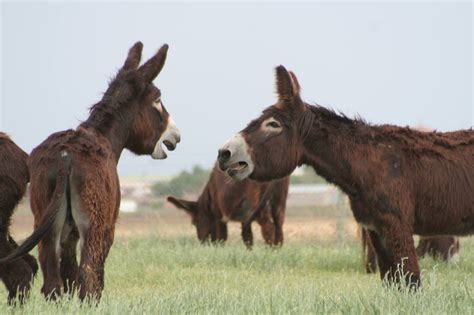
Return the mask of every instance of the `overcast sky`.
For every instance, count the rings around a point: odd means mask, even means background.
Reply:
[[[136,157],[129,153],[123,155],[118,167],[122,175],[169,175],[197,164],[211,166],[217,154],[217,147],[275,101],[273,68],[281,63],[296,73],[302,86],[304,99],[340,110],[350,116],[359,115],[376,124],[389,123],[414,126],[421,124],[444,131],[472,127],[474,119],[472,88],[473,62],[472,4],[408,3],[377,4],[339,3],[274,4],[264,3],[225,4],[173,3],[122,4],[102,3],[6,3],[1,4],[1,73],[0,130],[5,131],[28,152],[53,132],[75,127],[88,116],[88,107],[99,100],[109,80],[123,62],[129,47],[138,39],[144,43],[144,58],[149,58],[164,42],[170,45],[167,63],[155,83],[162,91],[164,103],[181,130],[182,140],[176,151],[170,153],[166,161],[157,161],[147,157]]]

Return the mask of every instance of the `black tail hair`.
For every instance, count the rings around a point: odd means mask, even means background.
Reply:
[[[45,236],[51,229],[60,210],[61,201],[63,200],[65,193],[70,195],[69,178],[71,171],[71,159],[70,154],[66,151],[62,151],[59,161],[56,182],[56,186],[51,200],[46,211],[46,215],[39,226],[35,230],[22,244],[6,257],[0,259],[0,264],[9,263],[22,257],[35,247]],[[69,201],[71,196],[66,196]]]

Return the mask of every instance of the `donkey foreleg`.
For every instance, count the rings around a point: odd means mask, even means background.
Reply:
[[[388,271],[388,281],[399,283],[404,280],[409,287],[415,289],[421,285],[420,273],[416,251],[412,234],[409,229],[396,220],[391,220],[391,222],[382,227],[381,232],[379,237],[374,237],[375,232],[371,232],[371,239],[376,250],[378,258],[383,258],[378,260],[382,279]]]

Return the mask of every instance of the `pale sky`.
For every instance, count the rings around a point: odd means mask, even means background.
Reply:
[[[472,4],[468,2],[458,3],[322,3],[164,3],[3,3],[0,8],[1,24],[1,66],[0,130],[7,132],[27,153],[53,132],[75,127],[87,117],[89,107],[100,99],[110,79],[123,62],[129,47],[139,39],[144,43],[144,59],[149,58],[164,42],[170,45],[167,63],[155,84],[162,90],[163,102],[181,130],[182,140],[176,151],[170,153],[164,162],[124,153],[118,166],[121,175],[169,175],[197,164],[210,167],[216,158],[218,146],[275,101],[273,68],[281,63],[296,73],[303,88],[303,98],[341,111],[350,116],[359,115],[374,124],[424,125],[444,131],[471,127],[474,123],[473,86],[473,55]]]

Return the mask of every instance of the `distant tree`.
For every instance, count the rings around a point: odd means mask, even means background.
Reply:
[[[196,193],[200,191],[204,186],[209,179],[210,171],[209,169],[206,169],[198,165],[195,165],[191,172],[185,171],[180,172],[179,174],[168,181],[164,181],[158,182],[152,186],[154,194],[161,196],[171,195],[179,197],[183,196],[186,193]]]
[[[301,175],[292,175],[290,179],[290,184],[322,184],[327,183],[324,179],[315,173],[314,169],[310,167],[304,166],[303,171]]]

